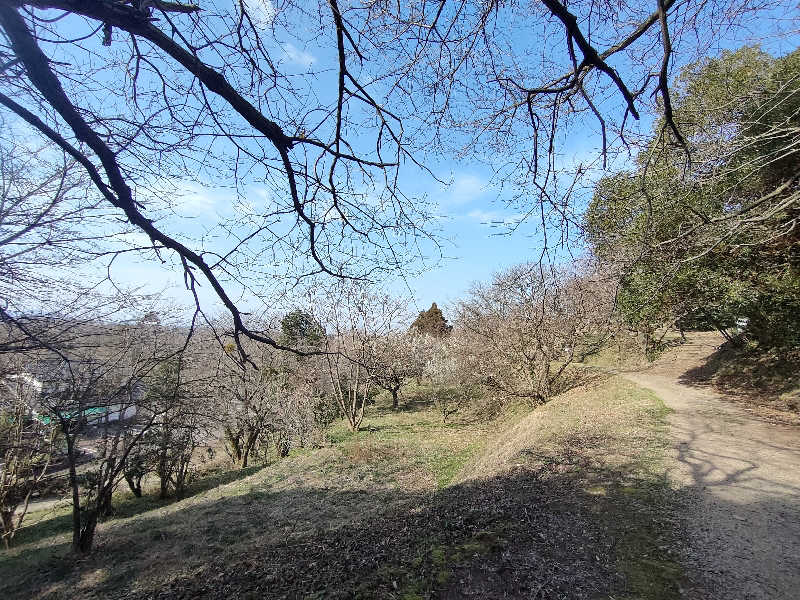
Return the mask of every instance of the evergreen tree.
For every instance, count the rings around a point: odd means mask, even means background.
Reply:
[[[798,183],[798,134],[800,122],[800,50],[776,59],[756,48],[746,47],[687,67],[675,85],[674,103],[676,120],[682,124],[686,150],[667,135],[662,123],[656,123],[648,151],[641,153],[635,169],[601,179],[585,217],[586,233],[595,256],[621,267],[622,283],[617,303],[628,324],[647,334],[672,323],[721,329],[724,335],[742,316],[748,319],[747,335],[765,347],[800,345],[800,235],[797,231],[800,191]]]
[[[321,324],[310,314],[301,310],[296,310],[287,314],[281,321],[281,342],[285,345],[297,348],[302,347],[306,349],[313,349],[321,347],[326,335],[325,331]]]
[[[428,310],[420,312],[418,316],[412,324],[411,329],[423,334],[428,334],[437,337],[444,337],[450,334],[452,330],[452,326],[447,323],[447,320],[434,301]]]

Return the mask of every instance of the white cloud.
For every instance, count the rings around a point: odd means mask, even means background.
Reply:
[[[233,211],[238,214],[243,216],[250,215],[257,213],[270,203],[272,195],[269,190],[264,187],[251,186],[246,189],[244,194],[236,197],[233,203]]]
[[[290,62],[308,69],[317,59],[310,53],[304,50],[297,48],[294,44],[287,42],[282,45],[283,54],[289,62]]]
[[[445,199],[445,204],[452,206],[462,206],[470,203],[484,194],[488,187],[486,182],[476,175],[468,174],[460,174],[455,178],[453,183],[447,188],[448,195]]]
[[[271,26],[275,17],[277,12],[271,0],[246,0],[245,4],[247,9],[247,13],[253,21],[255,26],[266,29]]]
[[[216,214],[217,200],[217,190],[205,186],[196,182],[179,182],[179,187],[172,198],[172,204],[178,214],[182,216],[195,217],[212,215]]]

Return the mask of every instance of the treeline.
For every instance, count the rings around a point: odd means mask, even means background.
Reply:
[[[673,86],[673,113],[680,132],[680,138],[662,121],[656,123],[646,146],[640,151],[634,168],[602,179],[597,187],[585,219],[588,244],[595,255],[620,275],[619,309],[623,320],[656,343],[658,330],[673,325],[685,328],[716,329],[731,340],[735,337],[728,332],[739,324],[746,334],[733,340],[738,343],[748,340],[759,349],[800,347],[800,110],[800,50],[778,59],[756,48],[746,47],[687,67]]]
[[[466,406],[479,404],[489,415],[511,398],[522,398],[534,405],[575,384],[581,376],[577,363],[600,348],[612,333],[613,286],[590,267],[545,271],[538,265],[523,265],[498,275],[491,283],[476,286],[456,308],[452,326],[435,304],[412,322],[405,303],[361,284],[341,283],[304,309],[292,311],[275,324],[249,323],[291,350],[225,334],[232,328],[222,321],[190,329],[161,321],[153,311],[127,323],[94,323],[72,328],[48,322],[41,332],[70,330],[72,335],[35,348],[18,349],[19,332],[10,327],[4,344],[0,417],[0,449],[4,465],[0,489],[5,543],[10,543],[23,521],[30,499],[53,485],[52,471],[65,473],[65,491],[72,500],[73,546],[80,553],[91,549],[97,522],[113,513],[113,493],[125,484],[135,496],[143,495],[148,477],[156,483],[160,498],[183,495],[197,463],[219,448],[239,467],[287,456],[294,447],[317,447],[325,443],[324,429],[337,418],[357,432],[377,394],[383,390],[395,410],[401,405],[403,388],[412,380],[423,386],[444,421]]]

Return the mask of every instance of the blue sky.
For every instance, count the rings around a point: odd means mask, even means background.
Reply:
[[[451,183],[448,187],[431,180],[422,191],[438,205],[440,217],[437,225],[440,229],[442,258],[438,259],[432,247],[429,254],[436,265],[417,276],[413,275],[387,282],[387,288],[399,295],[412,297],[415,311],[428,307],[433,301],[445,305],[461,298],[472,282],[487,279],[495,271],[529,259],[536,246],[536,239],[529,230],[508,234],[502,222],[514,219],[514,212],[503,204],[496,189],[491,186],[489,177],[478,164],[471,169],[459,169],[445,175]],[[187,186],[176,210],[187,216],[165,219],[169,229],[197,236],[231,213],[231,196],[228,190],[194,183]],[[181,271],[172,259],[160,265],[147,256],[130,256],[117,258],[113,267],[115,278],[150,293],[164,291],[167,297],[181,304],[187,304],[191,301],[183,287]],[[143,234],[133,232],[124,237],[135,245],[145,243]],[[205,299],[210,305],[216,302],[212,293],[205,293]],[[419,174],[413,178],[415,187],[419,185]],[[257,195],[259,190],[251,190],[251,194]]]
[[[534,221],[525,223],[512,233],[507,228],[521,216],[520,208],[509,206],[514,190],[507,185],[503,190],[493,183],[492,157],[460,159],[440,155],[428,164],[436,178],[409,163],[402,169],[399,187],[406,194],[424,198],[433,205],[437,218],[426,225],[438,232],[441,245],[439,249],[429,245],[423,250],[428,260],[419,263],[422,274],[412,273],[386,281],[385,286],[392,292],[410,299],[413,311],[427,308],[433,301],[446,306],[460,299],[474,282],[487,280],[494,272],[537,257],[541,243]],[[230,188],[219,186],[201,176],[197,181],[167,182],[181,190],[178,195],[171,194],[175,212],[159,221],[166,230],[196,240],[205,236],[222,219],[232,216],[234,209]],[[127,255],[116,259],[112,269],[115,280],[148,293],[163,292],[169,302],[190,306],[193,300],[184,289],[182,271],[171,256],[163,255],[165,263],[159,263],[148,256]],[[336,58],[329,45],[320,45],[312,27],[309,31],[310,42],[304,45],[298,41],[302,34],[282,42],[279,35],[275,52],[283,70],[300,74],[334,66]],[[565,164],[597,155],[600,143],[588,124],[572,141],[561,159]],[[322,87],[333,85],[332,70],[311,81],[313,86]],[[219,305],[207,285],[200,295],[207,306]],[[264,191],[255,184],[247,186],[247,193],[259,200]],[[133,233],[126,237],[135,246],[145,241],[141,234]],[[215,239],[210,245],[222,247],[228,242],[223,236]],[[267,9],[262,18],[268,19],[270,14]]]
[[[520,218],[520,206],[510,206],[515,190],[510,187],[499,188],[493,181],[494,157],[462,159],[439,155],[430,165],[440,182],[411,164],[401,171],[400,188],[407,194],[425,197],[434,206],[437,217],[427,225],[440,230],[442,258],[422,273],[388,282],[387,287],[401,296],[412,296],[412,312],[426,308],[433,302],[446,306],[462,297],[473,282],[486,280],[496,271],[537,257],[541,247],[541,236],[536,219],[530,219],[510,234],[504,226]],[[268,193],[255,182],[247,182],[243,200],[231,193],[230,182],[211,181],[200,173],[195,181],[168,181],[180,193],[169,192],[174,212],[164,214],[160,221],[166,232],[197,243],[201,239],[207,248],[225,248],[232,241],[213,227],[222,220],[235,214],[238,201],[269,202]],[[165,255],[163,264],[149,256],[124,255],[114,261],[111,272],[117,282],[149,293],[162,292],[170,304],[190,306],[192,297],[184,290],[182,272],[172,257]],[[306,33],[283,37],[278,31],[274,52],[281,69],[300,74],[334,66],[336,61],[329,40],[320,39],[312,23],[308,23]],[[559,166],[587,164],[599,154],[600,141],[595,121],[576,122],[560,141]],[[766,25],[754,23],[749,32],[743,28],[728,38],[706,41],[712,54],[727,48],[734,48],[768,33]],[[778,55],[796,47],[796,36],[767,38],[767,47]],[[266,24],[272,17],[270,5],[263,0],[251,0],[250,4]],[[309,81],[311,86],[322,88],[332,86],[331,70]],[[602,106],[617,114],[621,113],[619,95],[611,95]],[[216,300],[206,284],[200,293],[206,307],[215,306]],[[647,132],[653,118],[645,114],[633,131]],[[249,295],[233,286],[233,297],[249,307]],[[630,158],[622,155],[609,164],[609,170],[624,167]],[[127,242],[139,246],[144,236],[134,232],[125,236]],[[288,309],[293,301],[284,299],[270,304],[277,310]],[[589,181],[602,175],[596,166],[588,174]],[[578,196],[579,202],[588,200],[591,191],[583,190]],[[435,258],[435,249],[429,246],[424,253]],[[531,41],[519,39],[521,45]]]

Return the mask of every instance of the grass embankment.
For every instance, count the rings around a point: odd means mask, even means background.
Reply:
[[[83,559],[70,556],[67,514],[33,515],[31,527],[20,533],[17,546],[0,557],[1,597],[252,598],[380,598],[397,599],[473,597],[676,598],[679,572],[670,550],[674,543],[671,497],[664,475],[665,407],[653,394],[612,379],[591,390],[574,391],[533,412],[517,409],[490,423],[466,414],[445,425],[430,405],[410,399],[404,410],[393,413],[383,401],[371,409],[363,431],[353,434],[338,424],[330,430],[328,447],[296,453],[274,465],[226,474],[227,481],[198,482],[192,497],[163,506],[150,499],[118,498],[119,514],[99,527],[96,550]]]
[[[682,379],[693,385],[710,385],[729,399],[740,404],[769,419],[790,424],[800,425],[800,349],[762,350],[755,346],[736,347],[731,344],[725,344],[709,356],[705,364],[686,373]]]

